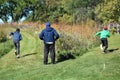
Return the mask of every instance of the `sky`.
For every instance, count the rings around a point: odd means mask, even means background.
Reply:
[[[13,22],[12,21],[12,17],[11,16],[7,17],[10,18],[6,21],[9,23]]]
[[[7,21],[9,23],[13,22],[12,21],[12,17],[10,15],[9,18]],[[22,17],[19,21],[19,22],[23,22],[26,18],[27,17]],[[0,24],[4,24],[4,22],[1,18],[0,20]]]
[[[10,16],[8,16],[8,18],[7,22],[10,23],[12,22],[12,17]],[[24,21],[27,17],[23,16],[19,21],[20,23]],[[0,20],[0,24],[4,24],[4,22],[1,18]],[[29,16],[33,13],[33,11],[29,11],[28,17]]]
[[[1,18],[0,20],[0,24],[4,24],[3,20]]]

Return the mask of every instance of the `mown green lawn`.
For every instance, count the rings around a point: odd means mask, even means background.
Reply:
[[[19,59],[16,58],[14,54],[14,49],[12,50],[7,54],[0,58],[0,80],[119,80],[120,78],[120,49],[116,49],[119,48],[120,48],[120,35],[111,36],[111,38],[109,38],[109,49],[107,49],[112,51],[107,53],[108,54],[104,54],[100,51],[99,47],[92,49],[87,53],[74,59],[68,60],[61,62],[58,63],[54,65],[50,64],[46,65],[43,65],[43,45],[42,41],[39,40],[38,35],[39,34],[34,34],[34,36],[24,31],[21,32],[23,36],[23,40],[21,42],[21,58]]]

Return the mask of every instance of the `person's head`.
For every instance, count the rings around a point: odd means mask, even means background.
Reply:
[[[103,27],[104,30],[108,30],[108,27],[106,26]]]
[[[15,30],[18,32],[20,32],[20,29],[18,28]]]
[[[50,22],[46,22],[46,27],[50,27]]]

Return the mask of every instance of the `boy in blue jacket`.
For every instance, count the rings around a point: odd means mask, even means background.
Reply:
[[[20,29],[18,27],[15,32],[11,32],[10,35],[11,36],[12,35],[13,36],[13,40],[15,48],[15,54],[17,58],[20,58],[20,42],[22,39],[22,35],[20,33]]]
[[[55,64],[55,42],[59,37],[59,35],[54,28],[51,27],[49,22],[46,23],[46,28],[43,30],[42,31],[39,36],[40,39],[44,41],[44,64],[47,64],[48,62],[48,55],[50,51],[51,60],[51,63],[54,64]]]

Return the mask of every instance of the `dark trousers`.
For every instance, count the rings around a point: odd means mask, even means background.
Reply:
[[[17,54],[20,54],[20,42],[18,41],[14,41],[14,43],[15,49]]]
[[[102,47],[106,47],[104,49],[104,52],[106,52],[108,47],[108,42],[107,38],[103,38],[101,39]]]
[[[48,62],[48,55],[50,51],[51,63],[53,63],[54,65],[55,61],[55,44],[48,44],[44,43],[44,64],[47,64]]]

